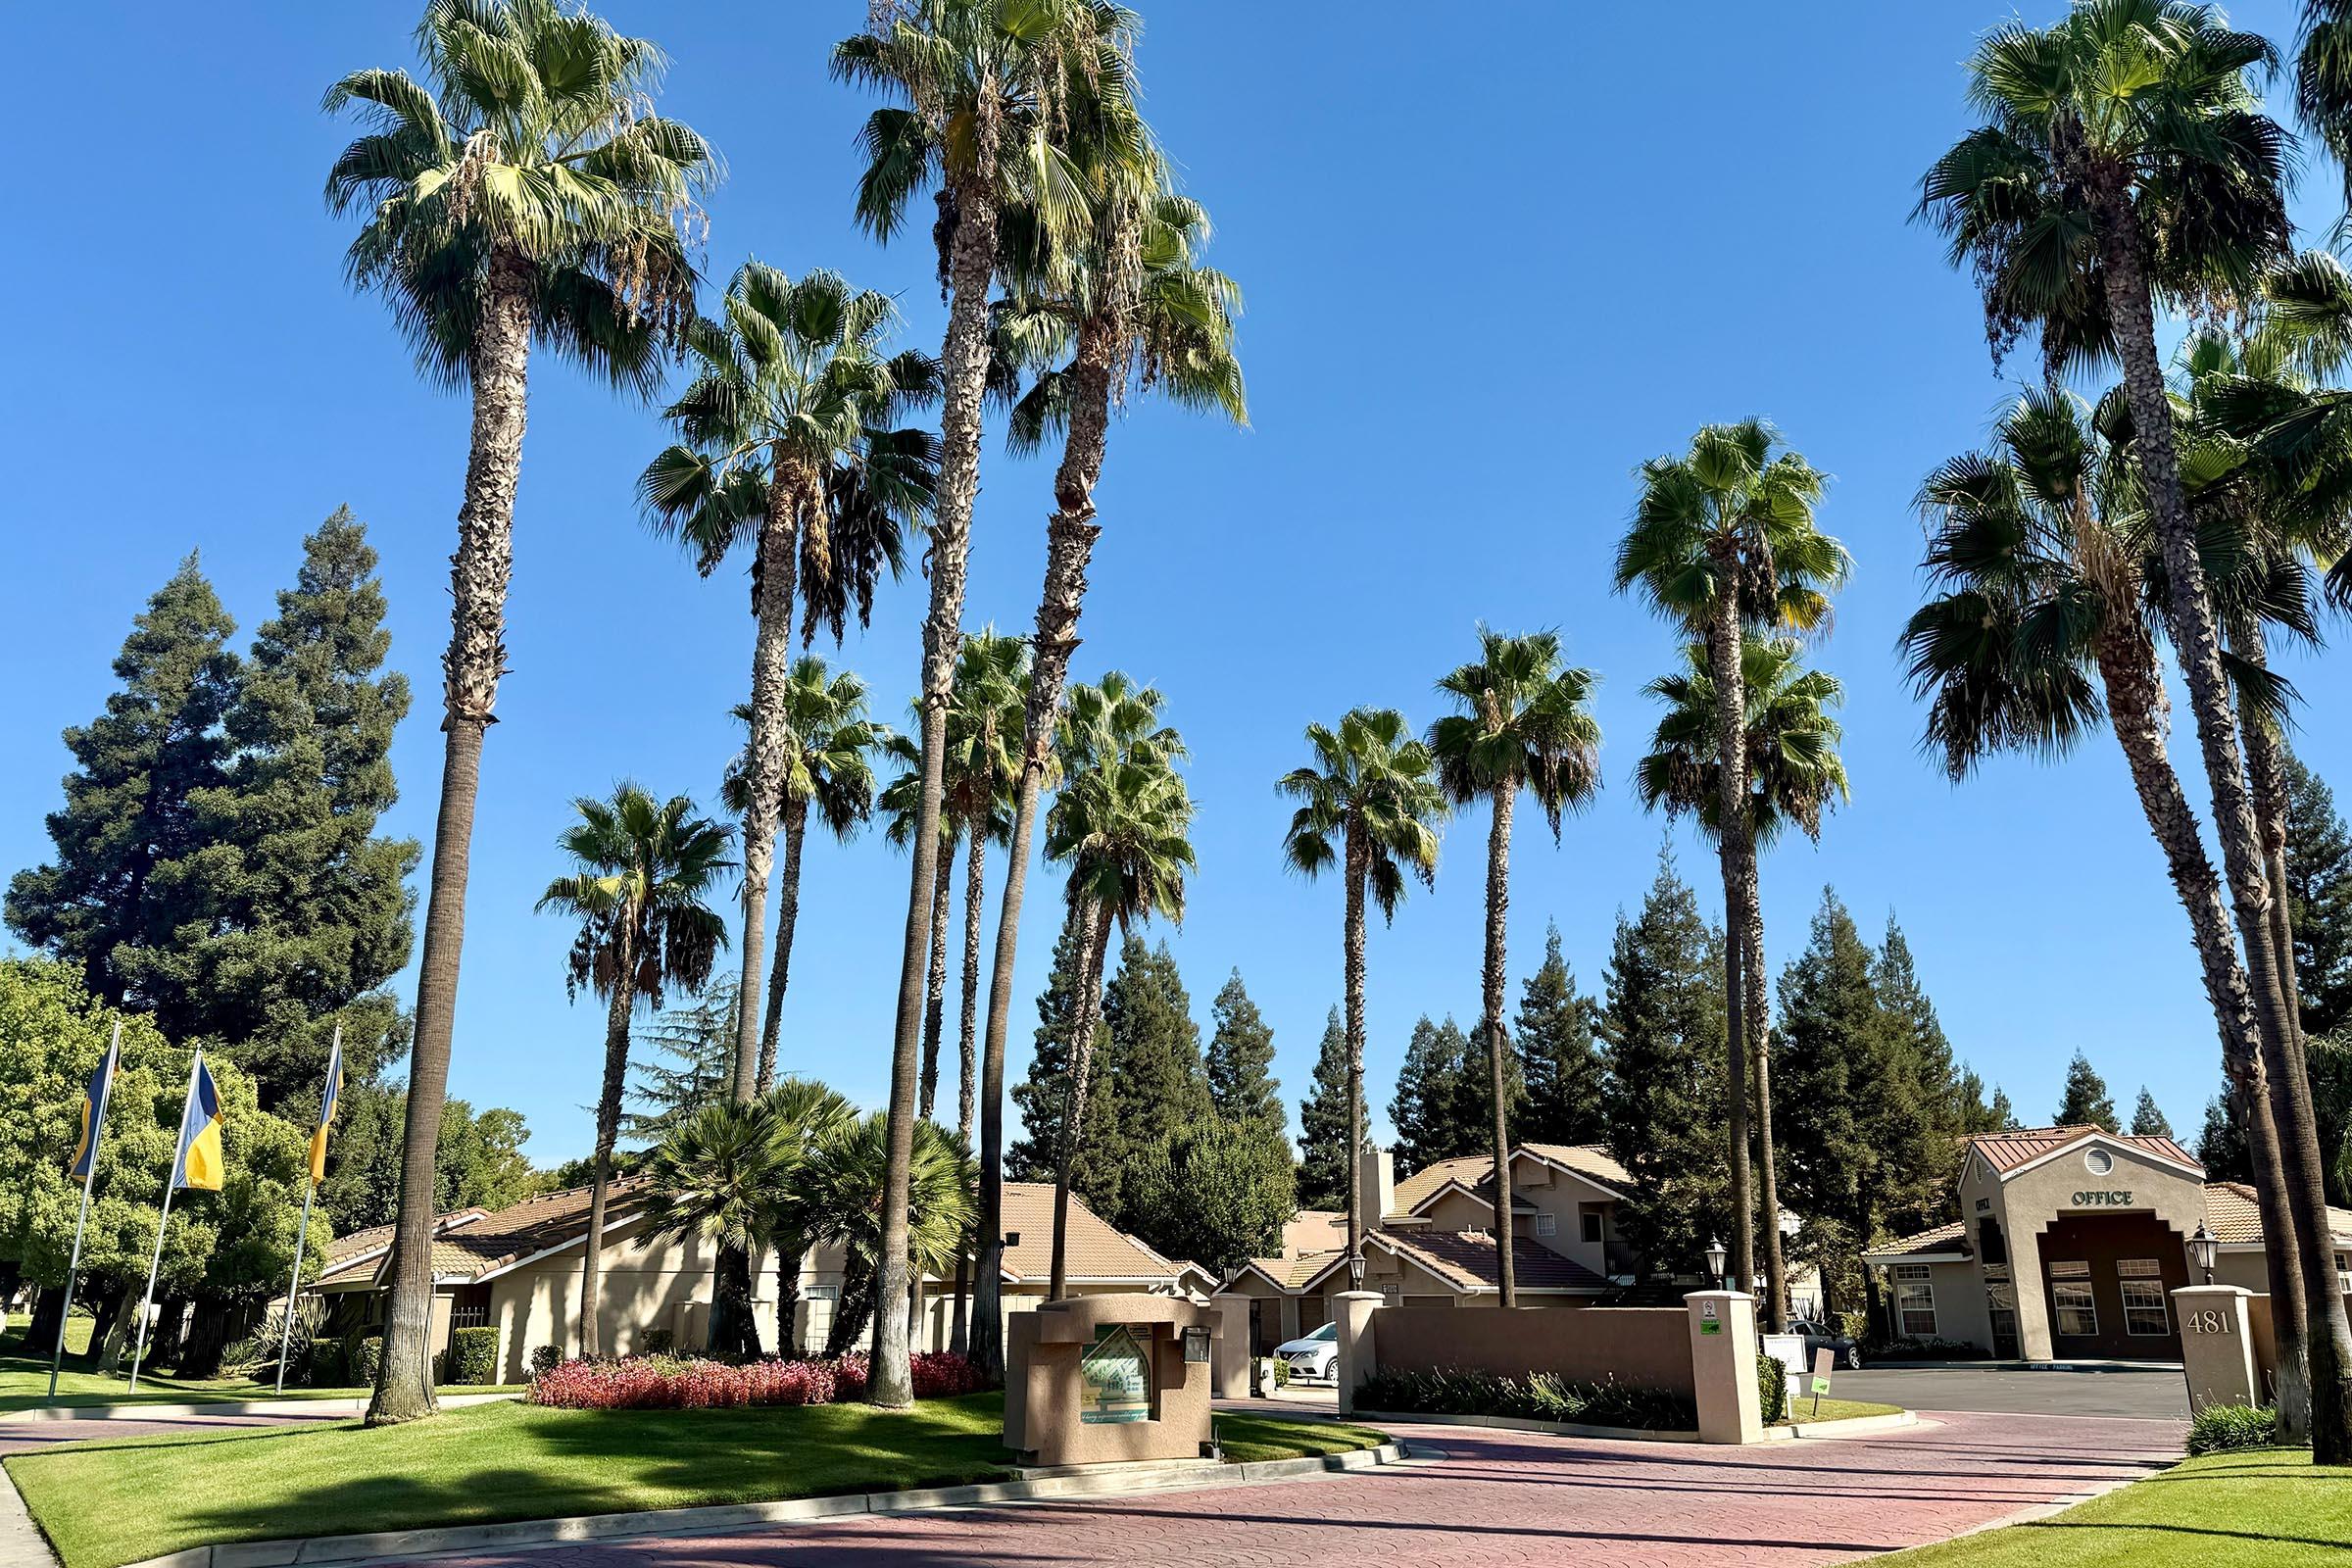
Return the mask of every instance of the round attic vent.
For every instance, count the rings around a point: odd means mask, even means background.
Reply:
[[[2115,1162],[2112,1154],[2107,1150],[2094,1148],[2086,1152],[2084,1157],[2084,1165],[2088,1172],[2095,1176],[2105,1176],[2112,1172]]]

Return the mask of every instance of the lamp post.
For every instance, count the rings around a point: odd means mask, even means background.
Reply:
[[[1351,1250],[1347,1262],[1351,1291],[1360,1292],[1363,1288],[1366,1263],[1359,1247]]]
[[[1724,1287],[1728,1250],[1720,1239],[1711,1239],[1704,1250],[1704,1256],[1709,1273],[1719,1288]]]
[[[2209,1286],[2213,1284],[2216,1264],[2218,1259],[2219,1240],[2201,1220],[2196,1232],[2189,1238],[2188,1245],[2192,1259],[2203,1275],[2203,1283]]]

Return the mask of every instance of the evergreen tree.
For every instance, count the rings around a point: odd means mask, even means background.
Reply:
[[[2148,1089],[2143,1085],[2139,1093],[2130,1130],[2132,1135],[2158,1137],[2169,1139],[2173,1137],[2173,1129]]]
[[[193,917],[170,951],[145,956],[143,989],[177,999],[166,1016],[254,1076],[264,1105],[316,1104],[333,1029],[342,1026],[347,1081],[371,1082],[381,1063],[407,1052],[408,1022],[387,984],[410,959],[414,899],[404,883],[420,858],[416,841],[377,836],[378,819],[398,798],[389,757],[394,730],[411,707],[406,679],[383,668],[390,647],[376,555],[347,509],[340,509],[304,542],[304,560],[293,587],[277,595],[277,615],[261,625],[222,726],[233,755],[222,782],[191,796],[199,842],[194,852],[158,869],[184,891]]]
[[[1963,1071],[1960,1079],[1958,1099],[1961,1115],[1960,1131],[1964,1134],[1982,1134],[2005,1130],[2014,1124],[2010,1119],[2005,1096],[1997,1094],[1993,1102],[1985,1101],[1984,1080],[1972,1067]]]
[[[1544,957],[1538,970],[1525,981],[1515,1026],[1520,1067],[1527,1098],[1516,1124],[1525,1141],[1569,1144],[1596,1143],[1605,1135],[1601,1101],[1602,1061],[1594,1041],[1599,1011],[1593,1000],[1580,995],[1562,953],[1561,936],[1555,923],[1547,928]]]
[[[1348,1188],[1349,1108],[1348,1104],[1348,1055],[1346,1033],[1338,1006],[1331,1009],[1319,1049],[1309,1093],[1301,1104],[1298,1189],[1298,1202],[1305,1208],[1334,1209],[1345,1207]],[[1367,1109],[1361,1124],[1370,1126]]]
[[[1886,1092],[1894,1121],[1883,1134],[1895,1140],[1903,1162],[1891,1168],[1882,1218],[1892,1228],[1908,1232],[1938,1222],[1948,1208],[1950,1188],[1958,1173],[1959,1138],[1972,1129],[1976,1094],[1956,1066],[1950,1044],[1920,979],[1907,939],[1891,912],[1870,975],[1888,1042],[1891,1078]]]
[[[2294,935],[2294,967],[2304,1031],[2314,1037],[2330,1035],[2352,1023],[2352,835],[2336,812],[2332,794],[2326,782],[2290,754],[2285,759],[2287,900]]]
[[[1172,1130],[1144,1152],[1127,1174],[1126,1199],[1135,1217],[1131,1230],[1166,1256],[1193,1259],[1221,1274],[1251,1257],[1272,1255],[1279,1248],[1284,1227],[1299,1208],[1295,1168],[1284,1130],[1262,1116],[1237,1120],[1212,1115]]]
[[[2199,1162],[2205,1166],[2208,1180],[2249,1183],[2253,1181],[2251,1152],[2233,1091],[2225,1086],[2224,1091],[2209,1100],[2195,1152]]]
[[[664,1008],[634,1034],[632,1055],[649,1045],[660,1059],[637,1062],[637,1076],[628,1097],[638,1108],[624,1115],[624,1135],[639,1144],[657,1144],[678,1123],[705,1105],[727,1099],[732,1085],[736,1034],[737,979],[721,975],[705,995],[688,1004]]]
[[[530,1136],[522,1113],[498,1106],[475,1113],[467,1101],[448,1100],[436,1146],[435,1205],[437,1214],[473,1205],[492,1210],[508,1207],[539,1192],[588,1184],[588,1161],[576,1161],[577,1171],[547,1179],[534,1170],[522,1148]],[[391,1222],[397,1201],[406,1097],[400,1087],[347,1086],[329,1145],[329,1168],[317,1200],[320,1210],[331,1218],[336,1235]]]
[[[1106,1038],[1097,1055],[1094,1101],[1102,1106],[1099,1122],[1093,1104],[1089,1105],[1088,1180],[1078,1190],[1099,1214],[1123,1229],[1136,1230],[1151,1223],[1132,1202],[1127,1181],[1133,1166],[1173,1132],[1209,1117],[1211,1104],[1198,1028],[1190,1013],[1190,1000],[1172,955],[1164,943],[1152,948],[1131,934],[1122,942],[1119,967],[1106,984],[1102,1016]]]
[[[90,993],[107,1004],[150,1013],[170,1039],[185,1033],[184,999],[176,987],[159,995],[146,988],[156,956],[169,953],[193,915],[183,884],[156,879],[157,868],[180,862],[203,843],[193,797],[223,783],[228,747],[220,725],[235,694],[239,662],[226,645],[235,627],[192,554],[149,602],[112,666],[121,686],[90,725],[69,728],[63,737],[76,766],[64,782],[66,805],[46,817],[56,859],[14,876],[4,905],[8,926],[28,944],[77,967]]]
[[[1280,1098],[1280,1083],[1270,1074],[1274,1054],[1274,1034],[1248,994],[1239,970],[1235,968],[1211,1004],[1215,1026],[1206,1054],[1206,1077],[1211,1102],[1217,1113],[1230,1122],[1259,1121],[1282,1131],[1287,1125],[1287,1115]]]
[[[1639,1196],[1622,1216],[1626,1238],[1653,1269],[1691,1273],[1703,1267],[1701,1252],[1710,1239],[1729,1239],[1731,1222],[1723,1001],[1723,935],[1701,918],[1692,889],[1678,876],[1670,852],[1661,852],[1658,871],[1637,919],[1619,916],[1605,977],[1602,1024],[1606,1050],[1604,1118],[1608,1148],[1633,1175]]]
[[[1991,1124],[1986,1131],[2014,1131],[2020,1129],[2022,1125],[2004,1089],[1996,1086],[1989,1107],[1989,1119]]]
[[[1004,1158],[1006,1179],[1025,1182],[1051,1182],[1056,1179],[1068,1075],[1071,1015],[1085,956],[1075,922],[1065,919],[1055,945],[1048,982],[1037,1003],[1039,1020],[1025,1081],[1011,1087],[1010,1096],[1020,1114],[1024,1134],[1008,1146]],[[1090,1092],[1085,1142],[1080,1156],[1079,1192],[1084,1196],[1087,1151],[1100,1149],[1109,1102],[1108,1094]],[[1097,1061],[1101,1062],[1106,1031],[1099,1026],[1096,1032]],[[1098,1066],[1094,1081],[1099,1085],[1104,1078]]]
[[[1423,1014],[1413,1027],[1390,1107],[1390,1119],[1396,1131],[1394,1152],[1399,1175],[1408,1175],[1438,1160],[1478,1152],[1490,1132],[1476,1123],[1463,1120],[1464,1086],[1469,1041],[1449,1015],[1442,1027]]]
[[[2107,1085],[2091,1066],[2083,1053],[2078,1050],[2069,1065],[2062,1100],[2054,1114],[2054,1126],[2096,1126],[2110,1133],[2120,1132],[2121,1124]]]

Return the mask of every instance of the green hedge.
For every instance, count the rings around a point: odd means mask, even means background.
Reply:
[[[2194,1416],[2187,1443],[2187,1453],[2191,1456],[2232,1450],[2278,1446],[2277,1413],[2274,1408],[2239,1405],[2209,1405]]]
[[[1696,1427],[1695,1407],[1686,1397],[1662,1391],[1632,1388],[1611,1382],[1593,1385],[1572,1383],[1546,1372],[1519,1378],[1461,1368],[1442,1368],[1427,1372],[1382,1372],[1365,1381],[1354,1398],[1358,1409],[1390,1412],[1509,1416],[1562,1423],[1661,1431],[1690,1431]]]
[[[452,1347],[442,1355],[439,1382],[450,1386],[486,1385],[496,1382],[500,1332],[496,1326],[461,1327],[453,1331]]]
[[[346,1342],[344,1370],[352,1387],[371,1387],[375,1384],[380,1366],[383,1342],[381,1336],[370,1336]]]
[[[1756,1357],[1755,1373],[1757,1381],[1762,1424],[1768,1426],[1777,1425],[1787,1417],[1788,1369],[1778,1357],[1759,1351]]]

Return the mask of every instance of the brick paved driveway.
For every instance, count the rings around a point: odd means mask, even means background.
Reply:
[[[1779,1568],[1840,1562],[1933,1540],[2161,1467],[2179,1454],[2180,1423],[1953,1413],[1927,1427],[1870,1438],[1805,1442],[1747,1449],[1598,1442],[1462,1428],[1399,1428],[1447,1451],[1445,1459],[1323,1481],[836,1521],[743,1534],[555,1547],[444,1561],[552,1568],[935,1568],[995,1563],[1256,1568],[1392,1562],[1426,1568],[1529,1562],[1597,1568],[1738,1564]]]

